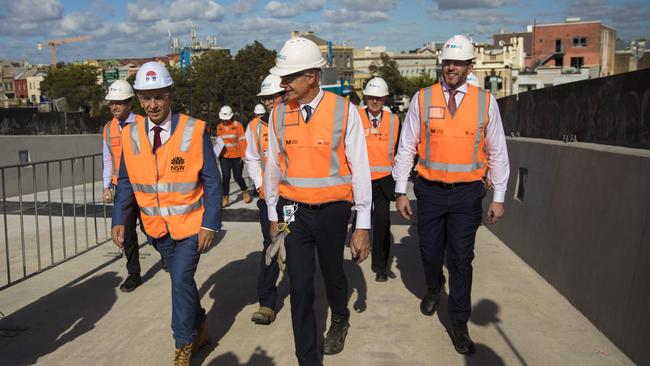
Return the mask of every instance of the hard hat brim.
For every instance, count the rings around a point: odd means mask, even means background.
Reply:
[[[165,89],[170,87],[173,85],[173,81],[169,81],[171,82],[165,84],[162,86],[157,86],[149,88],[140,86],[141,87],[134,85],[134,90],[139,91],[152,90]]]
[[[225,114],[221,114],[220,112],[219,117],[222,120],[228,120],[232,118],[234,114],[235,113]]]
[[[326,61],[323,58],[322,60],[313,64],[307,65],[288,67],[282,67],[277,65],[273,67],[268,72],[279,77],[290,75],[299,72],[312,69],[319,69],[327,65]]]

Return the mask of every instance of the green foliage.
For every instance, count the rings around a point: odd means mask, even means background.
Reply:
[[[100,103],[103,98],[104,91],[101,86],[97,84],[97,68],[89,65],[66,64],[56,68],[52,68],[41,84],[42,91],[50,100],[65,97],[71,110],[77,110],[81,108],[98,111]]]
[[[412,77],[406,79],[407,84],[406,89],[405,95],[409,97],[413,95],[418,91],[423,88],[431,85],[435,82],[432,78],[427,75]]]
[[[389,56],[385,53],[381,53],[381,65],[374,63],[369,66],[369,71],[373,77],[379,76],[385,80],[389,87],[390,96],[397,96],[404,95],[407,90],[407,81],[400,73],[396,62]]]

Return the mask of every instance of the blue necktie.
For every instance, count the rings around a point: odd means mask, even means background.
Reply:
[[[306,115],[305,122],[306,124],[309,120],[312,114],[312,110],[311,106],[307,105],[306,104],[303,108],[304,111],[305,109]]]

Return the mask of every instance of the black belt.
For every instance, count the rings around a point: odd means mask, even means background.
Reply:
[[[421,177],[418,177],[421,181],[425,183],[426,185],[439,187],[439,188],[447,190],[456,188],[472,184],[474,184],[481,181],[464,182],[448,183],[443,182],[439,181],[432,181],[425,179]]]
[[[287,202],[282,205],[287,204],[294,204],[301,208],[305,208],[309,209],[316,210],[322,209],[332,205],[344,202],[348,202],[346,201],[337,201],[319,204],[310,204],[294,201],[289,200],[282,198],[280,199],[285,202]]]

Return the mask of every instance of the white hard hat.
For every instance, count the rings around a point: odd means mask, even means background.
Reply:
[[[254,114],[265,114],[266,112],[266,111],[265,107],[261,104],[257,104],[254,108]]]
[[[470,72],[467,76],[466,81],[468,84],[473,85],[477,87],[480,87],[480,83],[478,77],[474,74]]]
[[[133,88],[131,86],[127,81],[123,80],[115,80],[110,86],[107,94],[104,100],[111,101],[121,101],[126,100],[134,96]]]
[[[297,37],[287,40],[277,55],[275,67],[269,70],[270,73],[281,77],[302,71],[316,68],[320,68],[327,65],[319,47],[312,41],[302,37]]]
[[[384,97],[389,95],[389,91],[388,86],[384,79],[380,77],[376,77],[368,81],[363,91],[364,96]]]
[[[285,90],[281,87],[280,88],[281,79],[278,75],[269,74],[263,81],[260,88],[260,92],[256,96],[266,96],[276,94]]]
[[[173,81],[170,74],[164,65],[154,61],[150,61],[141,66],[136,75],[134,86],[135,90],[148,90],[159,89],[169,87],[173,84]]]
[[[219,118],[222,120],[230,120],[233,116],[233,112],[231,107],[229,106],[224,106],[220,109],[219,114]]]
[[[442,61],[447,60],[457,60],[464,61],[471,60],[475,58],[474,51],[474,47],[472,43],[466,36],[462,35],[455,35],[447,40],[443,46],[442,53],[440,58]]]

